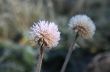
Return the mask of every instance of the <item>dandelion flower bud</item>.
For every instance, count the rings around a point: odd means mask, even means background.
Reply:
[[[96,29],[95,26],[94,22],[87,16],[85,15],[77,15],[73,17],[70,19],[69,25],[74,31],[78,33],[78,35],[82,37],[82,38],[89,39],[87,38],[92,38],[94,34]]]
[[[60,39],[60,32],[58,30],[58,26],[53,22],[44,21],[40,21],[36,23],[33,23],[35,24],[31,27],[30,36],[31,34],[31,39],[38,43],[39,45],[43,44],[45,47],[51,48],[57,46],[58,43]]]

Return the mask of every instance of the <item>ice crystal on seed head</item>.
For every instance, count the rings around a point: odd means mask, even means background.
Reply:
[[[80,36],[86,39],[91,38],[92,38],[94,34],[96,29],[95,26],[94,22],[87,16],[85,15],[75,15],[77,16],[73,16],[70,20],[69,25],[75,32],[78,32],[79,36]]]
[[[60,39],[60,32],[58,30],[58,26],[53,22],[44,21],[40,21],[36,23],[33,23],[35,24],[31,27],[30,36],[31,34],[31,39],[35,41],[36,43],[37,41],[39,45],[40,44],[42,43],[47,47],[51,48],[57,46],[58,43]]]

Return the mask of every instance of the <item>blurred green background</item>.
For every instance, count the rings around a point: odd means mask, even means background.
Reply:
[[[37,22],[39,20],[44,20],[53,21],[59,26],[59,30],[61,33],[61,39],[59,45],[55,48],[49,51],[47,50],[44,58],[42,68],[42,72],[59,72],[63,63],[69,47],[74,37],[74,33],[69,29],[68,24],[69,19],[74,15],[79,14],[86,14],[95,22],[96,28],[96,32],[93,38],[93,40],[86,40],[79,38],[77,42],[78,46],[76,50],[73,53],[67,67],[66,72],[110,72],[110,21],[110,0],[0,0],[0,72],[35,72],[33,71],[37,68],[36,67],[38,56],[39,51],[35,44],[30,42],[28,36],[29,38],[28,32],[33,23],[33,22]]]

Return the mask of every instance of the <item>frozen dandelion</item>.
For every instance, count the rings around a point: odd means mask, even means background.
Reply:
[[[73,17],[70,19],[69,27],[70,26],[76,33],[77,31],[78,35],[86,39],[91,38],[92,38],[92,37],[94,34],[96,29],[95,26],[94,22],[87,16],[85,15],[77,15]]]
[[[40,21],[37,23],[33,23],[35,24],[31,27],[30,36],[31,34],[31,39],[35,41],[36,43],[37,41],[39,45],[43,45],[42,44],[46,47],[51,48],[57,46],[58,43],[60,39],[60,31],[59,33],[57,25],[53,22],[44,21]]]
[[[74,41],[70,47],[66,56],[64,63],[60,72],[65,72],[66,67],[69,61],[71,55],[74,49],[75,50],[76,49],[75,44],[78,38],[78,36],[82,36],[81,37],[86,39],[91,38],[92,38],[93,34],[94,36],[95,30],[95,26],[93,22],[88,16],[84,15],[77,15],[73,17],[70,19],[69,27],[70,26],[76,33],[74,40]]]

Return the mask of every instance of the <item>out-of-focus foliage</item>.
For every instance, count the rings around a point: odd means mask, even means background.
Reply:
[[[0,72],[31,72],[35,63],[35,59],[36,61],[34,51],[31,47],[25,46],[20,46],[16,44],[7,42],[2,42],[4,43],[0,43]]]
[[[99,54],[96,56],[95,57],[92,62],[92,63],[89,64],[87,69],[86,72],[110,72],[110,67],[109,69],[110,63],[110,53],[109,52],[105,53]]]
[[[90,64],[95,55],[97,58],[97,54],[109,51],[110,49],[110,20],[110,0],[0,0],[0,72],[30,72],[34,71],[34,66],[35,66],[37,62],[37,58],[38,50],[34,48],[37,44],[31,44],[29,41],[28,35],[28,31],[30,27],[32,24],[40,19],[44,20],[45,19],[51,21],[53,21],[57,23],[60,31],[61,31],[61,39],[59,44],[58,47],[48,52],[47,53],[44,58],[42,70],[44,72],[59,72],[59,71],[61,67],[68,49],[70,45],[73,41],[74,33],[68,27],[68,21],[73,15],[80,14],[86,14],[91,17],[91,19],[95,22],[96,26],[96,32],[94,37],[93,40],[84,40],[80,38],[78,39],[77,43],[80,47],[80,48],[74,51],[72,55],[71,59],[67,67],[67,68],[66,72],[81,72],[86,71],[89,62]]]

